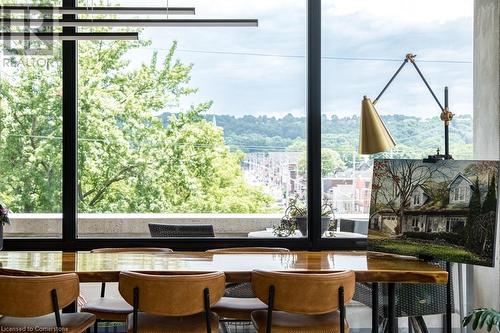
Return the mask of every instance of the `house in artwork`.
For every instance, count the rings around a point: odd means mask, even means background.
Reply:
[[[438,197],[434,197],[431,187],[437,184],[427,184],[416,186],[411,194],[410,201],[402,216],[401,229],[398,233],[411,232],[457,232],[464,227],[468,216],[470,198],[475,186],[473,182],[465,176],[461,174],[457,174],[449,183],[446,187],[446,194]],[[377,230],[389,234],[397,234],[398,216],[391,210],[386,208],[379,211],[370,218],[370,229]]]
[[[449,203],[452,205],[461,205],[465,207],[468,207],[470,200],[471,195],[475,185],[468,178],[461,174],[457,174],[457,175],[450,183],[448,187],[449,191]]]
[[[422,186],[420,185],[415,187],[412,193],[411,198],[410,207],[415,208],[421,207],[427,203],[427,202],[431,197],[426,191],[426,189]]]

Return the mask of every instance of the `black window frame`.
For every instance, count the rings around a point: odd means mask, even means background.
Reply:
[[[322,238],[320,225],[321,217],[322,183],[321,170],[321,0],[307,0],[307,60],[306,71],[307,82],[306,86],[307,130],[307,178],[308,236],[303,238],[265,238],[261,239],[243,238],[147,238],[141,239],[119,238],[78,238],[77,183],[78,170],[77,166],[78,116],[78,43],[74,41],[62,41],[62,71],[63,93],[62,99],[63,165],[62,205],[63,209],[62,228],[62,238],[53,239],[33,238],[4,239],[4,250],[17,251],[83,251],[101,247],[144,247],[165,246],[175,250],[200,251],[213,248],[245,246],[258,246],[285,247],[295,250],[366,250],[367,241],[363,239],[334,239]],[[63,7],[73,8],[78,0],[63,0]],[[66,27],[63,32],[71,33],[76,28]],[[69,19],[74,15],[64,15]]]

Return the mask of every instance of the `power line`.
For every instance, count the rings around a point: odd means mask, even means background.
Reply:
[[[278,54],[270,53],[248,52],[220,51],[201,50],[187,49],[177,49],[176,52],[191,53],[211,54],[228,55],[235,55],[250,56],[267,57],[290,58],[298,58],[303,59],[307,57],[304,55],[296,55]],[[375,58],[353,57],[326,56],[322,56],[322,59],[333,60],[358,61],[373,61],[396,62],[402,62],[404,59],[388,58]],[[462,64],[472,64],[472,61],[460,60],[432,60],[420,59],[417,61],[424,63],[439,63]],[[141,49],[160,51],[170,51],[170,49],[162,48],[143,48]]]

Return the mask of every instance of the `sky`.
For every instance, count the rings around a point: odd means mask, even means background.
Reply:
[[[322,113],[341,117],[358,115],[363,94],[375,98],[398,67],[408,52],[417,53],[417,62],[438,97],[442,99],[445,84],[450,87],[450,109],[457,114],[472,114],[472,40],[473,0],[323,0],[322,23]],[[255,18],[259,20],[259,28],[147,28],[141,34],[141,38],[152,39],[152,45],[147,48],[133,51],[129,56],[134,64],[149,60],[154,49],[164,56],[174,40],[178,41],[177,57],[185,63],[193,63],[191,86],[199,88],[198,93],[182,101],[181,108],[190,104],[212,100],[214,104],[209,113],[214,114],[269,116],[282,117],[290,113],[296,116],[305,116],[306,64],[306,0],[169,0],[169,6],[194,6],[197,10],[197,18]],[[377,105],[381,115],[400,114],[423,117],[438,116],[440,111],[413,67],[409,63]],[[149,0],[148,6],[166,6],[167,0]],[[137,5],[137,0],[113,0],[122,5]]]

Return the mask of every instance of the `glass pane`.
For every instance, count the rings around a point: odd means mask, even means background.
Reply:
[[[377,103],[376,108],[398,144],[390,152],[373,155],[358,155],[361,102],[364,95],[374,100],[402,63],[407,53],[417,54],[416,62],[440,101],[444,105],[444,87],[448,85],[450,94],[450,110],[456,114],[450,125],[450,153],[456,159],[472,159],[472,54],[473,0],[453,1],[449,0],[412,2],[387,0],[361,1],[323,0],[322,43],[322,75],[323,79],[322,104],[322,134],[323,196],[334,208],[337,223],[332,223],[326,236],[338,238],[351,237],[365,238],[368,226],[373,159],[378,157],[393,158],[423,158],[436,153],[437,149],[444,154],[444,136],[443,123],[440,119],[440,109],[422,81],[412,64],[408,63]]]
[[[235,237],[299,237],[306,234],[307,213],[304,208],[306,190],[305,145],[305,0],[266,1],[221,0],[208,2],[199,0],[169,4],[196,7],[196,18],[259,18],[259,28],[145,28],[140,32],[140,42],[80,42],[79,47],[79,223],[79,237],[151,237],[149,224],[178,225],[182,227],[152,226],[162,236]],[[300,210],[295,210],[290,223],[277,230],[290,200],[296,200]],[[165,1],[150,1],[147,6],[165,6]],[[134,5],[133,1],[111,1],[115,5]]]
[[[43,238],[60,237],[62,232],[62,204],[61,187],[62,177],[61,73],[61,43],[54,41],[0,41],[0,205],[9,212],[10,225],[4,225],[5,238]],[[2,28],[15,32],[25,31],[26,27],[8,27],[3,24]],[[45,4],[59,5],[59,1],[44,1]],[[16,1],[2,1],[2,5],[12,4]],[[27,0],[24,4],[34,4],[40,2]],[[12,16],[22,18],[22,13]]]

